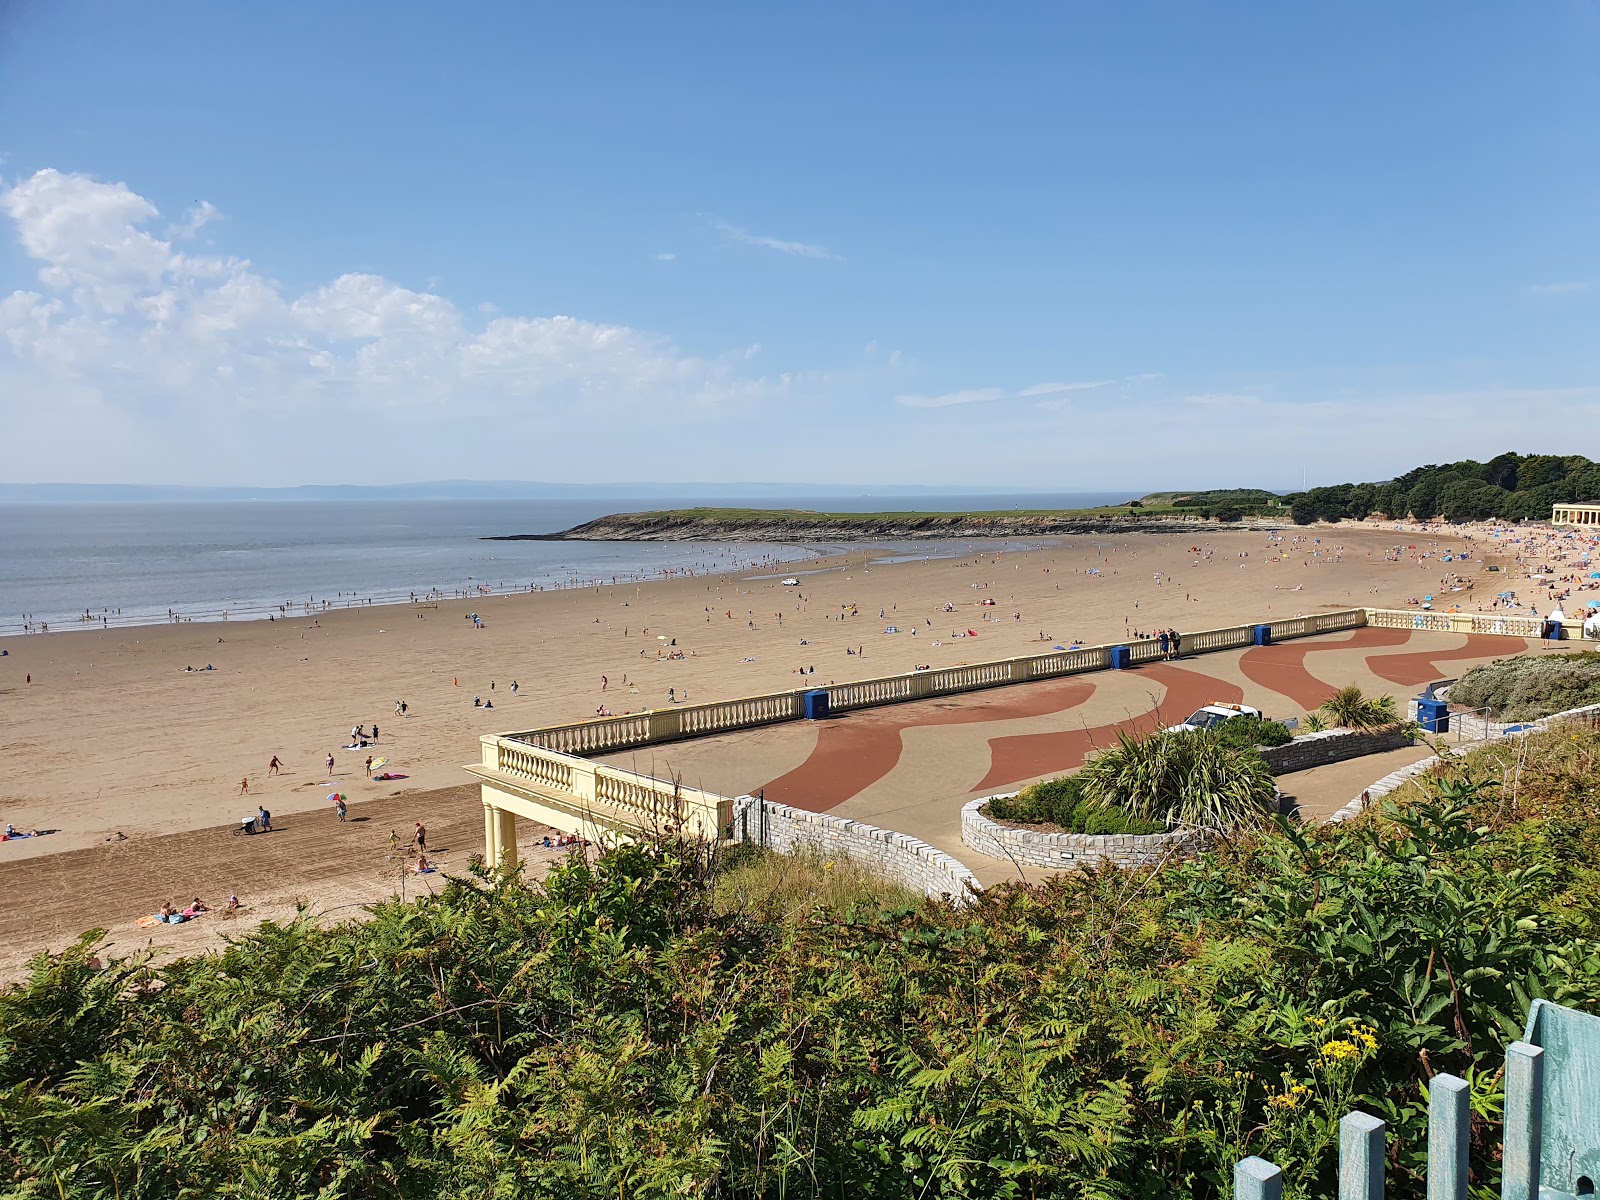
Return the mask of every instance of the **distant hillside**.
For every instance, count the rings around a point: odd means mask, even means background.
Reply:
[[[1455,522],[1496,518],[1549,520],[1552,504],[1600,500],[1600,466],[1583,456],[1523,455],[1504,453],[1487,462],[1468,461],[1418,467],[1393,480],[1375,483],[1351,483],[1309,489],[1283,498],[1296,524],[1347,519],[1358,520],[1377,513],[1393,518],[1442,519]]]
[[[483,538],[487,541],[551,540],[619,541],[728,541],[796,543],[901,540],[935,538],[952,539],[1190,530],[1204,520],[1199,510],[1170,506],[1149,506],[1137,501],[1124,505],[1075,510],[1008,510],[996,512],[932,512],[823,513],[814,511],[701,508],[612,514],[554,534],[517,534]]]

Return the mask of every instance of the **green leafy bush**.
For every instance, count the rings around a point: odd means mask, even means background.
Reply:
[[[1282,723],[1252,716],[1238,716],[1230,719],[1215,727],[1212,732],[1217,739],[1225,745],[1240,748],[1269,747],[1282,745],[1292,740],[1293,735]]]
[[[1118,809],[1087,799],[1084,794],[1083,780],[1078,774],[1033,784],[1010,797],[995,797],[987,805],[987,815],[996,820],[1029,824],[1052,824],[1065,831],[1098,835],[1163,833],[1169,828],[1165,822],[1132,816]]]
[[[74,1200],[189,1196],[610,1199],[682,1196],[960,1200],[992,1197],[1222,1200],[1236,1160],[1257,1153],[1284,1168],[1286,1200],[1335,1195],[1339,1116],[1356,1106],[1386,1121],[1388,1194],[1424,1194],[1428,1081],[1441,1070],[1472,1080],[1474,1194],[1499,1193],[1500,1068],[1535,996],[1593,1011],[1600,1003],[1600,825],[1593,799],[1600,730],[1569,727],[1493,748],[1394,794],[1403,800],[1334,827],[1276,827],[1137,879],[1113,868],[989,890],[964,909],[928,901],[880,911],[723,906],[715,866],[691,846],[623,846],[588,864],[575,857],[535,884],[511,874],[448,881],[439,897],[376,906],[362,922],[264,924],[219,955],[155,964],[141,958],[94,962],[95,934],[0,992],[0,1151],[6,1195]]]
[[[1489,708],[1494,718],[1507,721],[1535,720],[1559,711],[1600,703],[1600,653],[1589,651],[1547,656],[1522,655],[1474,667],[1450,688],[1449,696],[1452,706],[1458,709]]]

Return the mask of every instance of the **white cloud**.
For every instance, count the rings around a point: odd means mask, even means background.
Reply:
[[[1574,280],[1552,282],[1529,285],[1525,290],[1530,296],[1554,296],[1579,294],[1589,291],[1593,285],[1593,280]]]
[[[407,288],[375,274],[347,273],[297,295],[259,273],[247,259],[186,254],[175,248],[173,238],[188,237],[219,214],[203,201],[164,237],[152,231],[160,215],[155,205],[125,185],[44,169],[0,193],[0,210],[13,221],[22,248],[37,264],[38,287],[0,299],[0,348],[10,347],[14,367],[26,364],[33,387],[44,394],[69,381],[83,394],[113,405],[157,404],[171,415],[188,408],[217,412],[257,402],[291,406],[334,397],[341,406],[432,409],[445,396],[470,396],[481,413],[543,397],[558,414],[563,403],[640,402],[644,416],[747,396],[780,383],[735,374],[745,350],[711,359],[683,354],[666,338],[567,316],[499,317],[488,303],[470,317],[443,295]]]
[[[1024,398],[1053,395],[1061,393],[1096,389],[1107,385],[1113,381],[1104,380],[1100,381],[1076,382],[1048,382],[1036,384],[1022,389],[1017,395]]]
[[[343,273],[306,288],[287,288],[246,258],[193,251],[186,240],[221,219],[215,206],[202,201],[175,224],[127,185],[46,169],[0,190],[0,215],[8,219],[37,279],[0,296],[0,424],[20,477],[184,479],[223,482],[237,477],[241,453],[257,479],[424,478],[459,472],[527,478],[627,478],[636,470],[701,479],[717,471],[684,447],[705,447],[703,422],[717,421],[716,444],[734,455],[766,454],[775,425],[812,420],[823,403],[879,396],[904,369],[898,352],[877,353],[836,371],[761,370],[757,344],[708,355],[688,354],[663,334],[566,315],[515,315],[365,272]],[[741,444],[729,432],[729,422],[748,422]]]
[[[180,240],[193,239],[202,227],[211,222],[220,218],[220,213],[210,201],[202,200],[187,211],[183,222],[168,229],[168,236]]]
[[[1188,395],[1183,398],[1187,404],[1220,408],[1253,406],[1260,402],[1256,395],[1229,393],[1206,393]]]
[[[794,256],[835,261],[842,261],[841,257],[819,245],[755,234],[746,229],[717,218],[711,225],[734,242],[767,249]]]
[[[670,262],[675,261],[677,257],[676,253],[670,252],[663,252],[653,255],[654,260],[660,262]]]
[[[1007,394],[1002,388],[981,388],[954,392],[936,396],[910,395],[899,395],[895,398],[897,403],[905,407],[928,409],[989,402],[1005,399]]]

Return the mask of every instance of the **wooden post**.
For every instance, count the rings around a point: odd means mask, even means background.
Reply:
[[[1366,1113],[1352,1112],[1340,1121],[1339,1200],[1382,1200],[1384,1185],[1384,1159],[1385,1127],[1384,1122]]]
[[[1520,1040],[1508,1047],[1505,1064],[1505,1110],[1502,1173],[1502,1200],[1539,1200],[1541,1118],[1543,1103],[1544,1050]]]
[[[1282,1170],[1258,1156],[1251,1156],[1237,1163],[1234,1170],[1234,1200],[1281,1200],[1283,1187]]]
[[[1427,1200],[1466,1200],[1468,1192],[1468,1153],[1470,1128],[1469,1085],[1463,1080],[1448,1073],[1434,1076],[1429,1087],[1429,1124],[1427,1170]]]

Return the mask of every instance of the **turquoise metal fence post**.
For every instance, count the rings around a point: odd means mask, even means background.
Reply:
[[[1502,1200],[1539,1200],[1539,1170],[1543,1085],[1544,1051],[1540,1048],[1520,1041],[1508,1046],[1505,1065],[1505,1111],[1502,1171]]]
[[[1535,1000],[1531,1007],[1523,1040],[1543,1051],[1541,1086],[1538,1187],[1542,1196],[1582,1197],[1595,1195],[1595,1182],[1600,1179],[1600,1016]]]
[[[1234,1172],[1234,1200],[1281,1200],[1283,1185],[1282,1171],[1277,1167],[1256,1155],[1237,1162]]]
[[[1463,1080],[1450,1074],[1439,1074],[1433,1078],[1429,1087],[1429,1120],[1427,1178],[1427,1200],[1466,1200],[1468,1189],[1468,1155],[1470,1130],[1469,1085]]]
[[[1384,1185],[1384,1161],[1385,1125],[1382,1120],[1362,1112],[1352,1112],[1340,1120],[1339,1200],[1382,1200]]]

